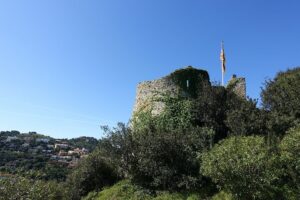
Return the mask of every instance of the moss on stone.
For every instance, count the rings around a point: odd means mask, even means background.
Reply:
[[[210,85],[208,72],[204,70],[200,70],[189,66],[188,67],[181,69],[175,71],[169,75],[169,76],[173,82],[177,85],[180,91],[179,92],[186,96],[194,98],[196,98],[201,90],[202,90],[203,86],[208,84]]]
[[[230,80],[226,87],[226,89],[230,90],[234,89],[237,85],[239,81],[239,79],[235,78],[234,78]]]

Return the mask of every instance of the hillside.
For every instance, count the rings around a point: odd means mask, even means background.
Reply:
[[[3,174],[9,173],[16,174],[24,174],[30,176],[38,176],[43,179],[51,179],[64,180],[66,176],[68,169],[75,167],[80,159],[86,156],[98,146],[98,142],[95,138],[89,137],[82,137],[70,139],[57,139],[42,135],[35,132],[23,133],[16,131],[0,131],[0,172]]]

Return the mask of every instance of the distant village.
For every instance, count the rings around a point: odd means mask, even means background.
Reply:
[[[94,138],[88,137],[84,137],[72,139],[56,139],[33,132],[22,134],[17,131],[2,131],[0,134],[0,152],[1,156],[0,161],[0,170],[3,166],[12,168],[17,167],[18,163],[25,159],[29,159],[35,156],[48,161],[46,162],[58,163],[71,168],[77,165],[78,161],[82,158],[86,157],[96,146],[98,141]],[[5,159],[5,155],[10,154],[10,156]]]

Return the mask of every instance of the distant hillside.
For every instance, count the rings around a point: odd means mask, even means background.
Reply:
[[[78,161],[82,158],[86,156],[95,149],[98,144],[98,140],[91,137],[82,137],[70,139],[57,139],[34,132],[25,133],[21,133],[18,131],[0,131],[0,175],[8,173],[15,174],[20,174],[37,177],[43,179],[53,179],[64,180],[65,177],[69,168],[72,168],[77,165]]]

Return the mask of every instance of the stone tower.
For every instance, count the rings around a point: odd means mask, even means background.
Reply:
[[[235,94],[243,98],[246,98],[246,81],[244,77],[238,77],[234,74],[228,83],[226,87],[228,90],[232,90]]]
[[[159,114],[164,108],[164,103],[156,100],[163,94],[168,94],[172,96],[180,95],[189,97],[193,98],[197,96],[197,93],[202,86],[208,85],[210,86],[209,76],[207,71],[198,69],[188,66],[188,67],[174,71],[174,72],[166,76],[156,80],[142,82],[138,84],[136,94],[136,98],[133,113],[144,110],[151,109],[152,114],[155,115]]]
[[[157,115],[163,111],[165,104],[162,102],[157,99],[163,95],[161,94],[168,94],[172,96],[177,96],[179,95],[183,97],[194,98],[198,97],[201,93],[204,87],[211,87],[208,71],[197,69],[190,66],[182,69],[179,69],[166,76],[156,80],[149,81],[145,81],[138,84],[136,93],[136,97],[133,112],[133,114],[137,112],[142,111],[151,110],[152,114]],[[231,90],[241,97],[246,99],[246,85],[245,78],[238,78],[234,74],[232,78],[228,83],[226,89]]]

